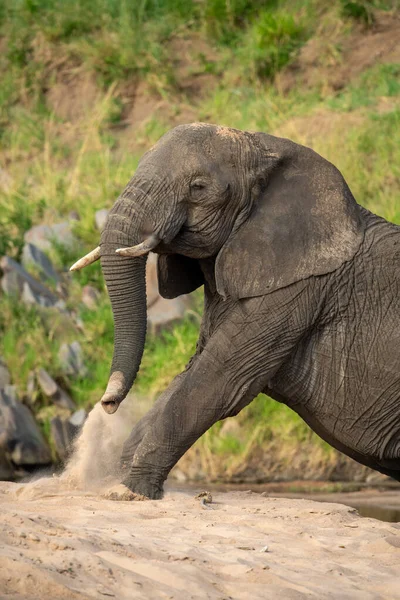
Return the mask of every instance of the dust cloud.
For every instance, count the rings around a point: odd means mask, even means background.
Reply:
[[[100,403],[96,404],[89,414],[79,435],[74,442],[72,452],[64,469],[61,473],[50,476],[45,472],[25,480],[22,484],[17,485],[14,492],[19,499],[34,500],[41,498],[58,496],[61,501],[73,491],[74,495],[85,496],[93,494],[100,495],[111,487],[120,482],[121,474],[119,463],[123,445],[138,418],[136,400],[132,398],[120,405],[118,411],[111,415],[105,413]]]
[[[64,471],[59,478],[61,483],[72,489],[98,491],[119,481],[120,471],[119,461],[123,445],[129,434],[134,422],[134,418],[130,402],[121,404],[117,412],[111,415],[106,413],[99,402],[90,413],[79,436],[75,441],[72,453]]]

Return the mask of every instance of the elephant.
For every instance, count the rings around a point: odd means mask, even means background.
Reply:
[[[204,310],[196,350],[187,365],[134,428],[124,446],[121,457],[123,490],[128,489],[133,497],[162,498],[164,481],[181,456],[216,422],[236,415],[261,392],[293,409],[323,440],[358,462],[400,481],[400,228],[358,205],[338,168],[309,148],[265,133],[244,131],[213,124],[194,123],[175,127],[167,133],[141,158],[136,172],[114,204],[101,235],[100,245],[71,268],[78,269],[100,258],[114,317],[114,352],[108,385],[101,401],[106,413],[114,413],[132,386],[140,366],[146,335],[145,263],[149,251],[158,254],[159,291],[164,298],[174,298],[204,286]]]

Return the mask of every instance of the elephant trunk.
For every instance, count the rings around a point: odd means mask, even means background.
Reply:
[[[136,377],[142,358],[146,334],[147,317],[146,298],[145,271],[147,256],[128,258],[116,254],[116,250],[122,246],[129,246],[140,243],[140,228],[131,214],[132,208],[122,200],[117,202],[109,216],[101,237],[101,264],[111,303],[114,321],[114,352],[109,381],[101,402],[105,411],[110,414],[114,413],[129,391]]]

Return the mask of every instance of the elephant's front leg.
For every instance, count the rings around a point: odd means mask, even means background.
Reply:
[[[303,334],[309,316],[297,314],[286,295],[285,302],[279,302],[279,292],[273,303],[261,298],[248,301],[244,307],[239,304],[233,312],[214,332],[183,377],[168,395],[168,401],[164,402],[154,414],[154,418],[136,449],[129,472],[122,483],[134,492],[152,498],[161,498],[163,491],[163,484],[170,470],[193,443],[218,420],[237,414],[247,404],[264,388]]]
[[[221,364],[216,356],[204,351],[197,359],[178,386],[174,386],[173,392],[168,394],[168,401],[159,405],[154,413],[155,419],[151,424],[147,421],[146,431],[136,448],[130,468],[123,482],[131,491],[155,499],[163,496],[163,484],[169,472],[179,459],[203,433],[219,420],[237,413],[257,395],[262,388],[264,382],[257,378],[250,383],[247,376],[232,378],[232,373],[225,363]]]
[[[159,412],[163,409],[170,399],[175,390],[179,388],[183,380],[187,374],[187,370],[174,378],[170,385],[157,400],[151,408],[135,425],[132,430],[130,435],[124,444],[121,456],[121,466],[123,473],[129,470],[134,455],[136,450],[146,434],[154,423]]]

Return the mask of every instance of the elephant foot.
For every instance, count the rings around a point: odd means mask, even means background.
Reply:
[[[150,500],[147,496],[133,492],[125,485],[121,483],[110,488],[102,497],[109,500],[118,501],[141,501]]]
[[[133,477],[131,473],[123,480],[122,485],[134,493],[147,499],[157,500],[163,498],[163,484],[161,479],[161,483],[158,483],[156,478],[148,476],[147,477],[142,474],[139,477],[134,475]]]

